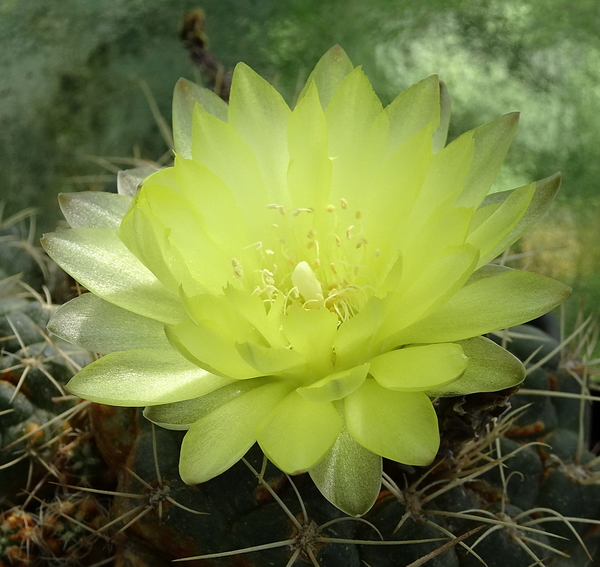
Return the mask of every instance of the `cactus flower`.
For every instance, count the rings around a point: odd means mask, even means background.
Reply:
[[[435,75],[409,88],[384,109],[360,67],[354,67],[338,46],[320,59],[292,110],[270,84],[242,63],[235,68],[229,106],[213,93],[182,79],[176,87],[174,101],[175,164],[146,177],[137,192],[122,178],[118,195],[94,192],[63,195],[60,202],[71,229],[46,235],[42,241],[49,255],[89,291],[58,309],[49,328],[63,338],[105,355],[79,372],[67,386],[72,393],[92,401],[119,406],[144,406],[147,419],[167,428],[187,430],[181,449],[180,474],[187,484],[206,482],[235,464],[256,441],[275,466],[290,474],[308,471],[325,497],[348,514],[361,515],[371,507],[380,489],[382,457],[410,465],[427,465],[434,459],[440,442],[433,398],[505,389],[521,382],[525,371],[517,359],[482,334],[525,322],[552,309],[569,295],[568,287],[547,277],[490,263],[546,211],[561,181],[558,175],[510,191],[489,193],[516,129],[518,116],[512,113],[466,133],[446,146],[450,102],[444,86]]]

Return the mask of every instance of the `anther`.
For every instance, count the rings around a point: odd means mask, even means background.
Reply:
[[[315,209],[311,208],[299,208],[295,210],[293,214],[294,217],[298,216],[301,212],[306,212],[313,213]]]
[[[334,263],[332,263],[334,262],[330,263],[330,269],[331,269],[333,273],[337,275],[337,271]]]
[[[307,238],[312,239],[313,239],[316,234],[316,231],[313,229],[311,229],[307,234]]]
[[[332,204],[328,204],[326,208],[326,211],[331,213],[331,212],[335,211],[335,206]]]
[[[354,225],[351,225],[346,231],[346,237],[349,241],[352,237],[352,236],[351,232],[353,228],[354,230]]]
[[[380,249],[376,249],[375,254],[376,257],[378,257],[382,254],[381,253]]]
[[[231,260],[234,272],[235,277],[243,277],[243,270],[240,262],[236,258],[232,258]]]
[[[361,219],[362,215],[361,211],[359,210],[357,210],[355,214],[355,218],[357,219]]]
[[[276,253],[272,250],[270,249],[266,249],[268,250],[265,250],[265,254],[269,255],[273,255]]]
[[[348,207],[348,203],[346,199],[345,198],[341,198],[340,200],[342,208],[345,209],[349,208]]]
[[[337,247],[341,247],[342,243],[340,237],[338,235],[334,235]]]
[[[266,205],[267,210],[268,209],[278,209],[281,215],[285,215],[285,208],[281,205],[274,203]]]
[[[279,228],[279,225],[274,223],[271,225],[271,227],[277,229],[275,228]]]

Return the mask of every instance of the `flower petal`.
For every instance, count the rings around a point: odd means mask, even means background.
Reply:
[[[373,379],[367,379],[360,388],[345,399],[345,418],[349,433],[360,444],[371,452],[404,464],[423,466],[429,464],[436,455],[439,445],[439,434],[436,414],[428,397],[423,392],[395,392],[382,387]]]
[[[355,316],[344,322],[339,326],[334,338],[333,349],[336,356],[336,363],[343,368],[357,366],[364,360],[369,358],[368,354],[375,341],[375,336],[385,314],[386,301],[372,296],[366,304]]]
[[[89,191],[74,193],[60,193],[59,198],[60,208],[71,228],[101,228],[116,229],[133,201],[130,197],[99,191]]]
[[[190,429],[184,438],[181,448],[179,473],[186,484],[195,484],[205,482],[225,471],[238,461],[250,448],[256,440],[256,428],[265,415],[289,393],[289,386],[280,381],[255,388],[223,405],[198,420]]]
[[[170,188],[146,183],[136,198],[135,206],[125,218],[119,231],[119,236],[130,250],[167,285],[169,278],[164,272],[164,265],[174,279],[176,287],[174,293],[178,287],[177,283],[189,279],[188,274],[205,289],[213,293],[219,293],[229,280],[234,277],[230,256],[227,256],[206,232],[201,214],[192,207],[189,201]],[[154,233],[158,246],[150,246],[145,242],[146,235]],[[138,231],[138,222],[145,222]]]
[[[468,366],[461,377],[447,385],[435,386],[426,392],[430,397],[447,396],[456,396],[480,392],[492,392],[514,387],[525,379],[525,369],[522,363],[513,355],[492,341],[484,337],[476,337],[458,342],[468,359]]]
[[[400,344],[406,344],[410,342],[451,342],[434,340],[397,342],[395,333],[433,312],[449,298],[459,291],[472,272],[478,260],[478,251],[468,244],[457,247],[448,247],[417,277],[406,291],[393,297],[394,304],[388,308],[387,316],[378,333],[378,338],[382,340],[393,335],[393,340],[386,342],[385,350],[389,350]]]
[[[554,199],[561,183],[561,175],[558,173],[552,176],[535,183],[535,191],[526,212],[512,229],[495,247],[488,255],[490,259],[495,257],[508,247],[514,243],[530,226],[536,222],[546,213]],[[498,193],[494,193],[486,197],[479,210],[489,207],[498,206],[506,202],[514,192],[519,191],[519,189],[513,189],[515,190]]]
[[[474,136],[474,151],[470,170],[465,180],[464,189],[456,202],[456,206],[478,207],[489,191],[497,175],[516,132],[519,117],[519,113],[512,113],[503,116],[470,132],[463,134],[463,136]]]
[[[90,291],[109,302],[141,315],[171,324],[182,320],[185,316],[177,297],[169,292],[143,264],[129,252],[123,243],[119,240],[115,231],[107,229],[79,228],[45,235],[42,239],[42,244],[49,255],[68,273]]]
[[[174,430],[189,430],[195,422],[232,401],[236,398],[264,385],[274,382],[273,378],[262,377],[256,379],[240,381],[235,379],[230,383],[214,389],[204,395],[183,401],[145,407],[144,416],[151,421],[159,426]]]
[[[274,87],[244,63],[238,63],[234,71],[229,106],[228,121],[255,154],[262,171],[267,187],[270,202],[281,203],[286,189],[285,182],[288,164],[287,141],[287,128],[291,111],[282,97]]]
[[[326,374],[332,365],[333,350],[332,346],[338,322],[338,318],[336,314],[324,308],[314,309],[305,309],[292,305],[285,317],[282,317],[281,322],[284,334],[291,345],[295,350],[304,356],[307,361],[309,369],[317,374]]]
[[[478,271],[481,277],[471,280],[443,305],[430,315],[403,330],[394,338],[399,344],[414,343],[451,342],[524,323],[549,311],[566,299],[570,293],[570,288],[561,282],[533,273],[490,266],[482,268]]]
[[[369,363],[331,374],[305,387],[299,387],[296,391],[306,399],[313,402],[328,402],[342,399],[360,387],[366,378],[369,368]]]
[[[404,391],[423,391],[448,384],[458,379],[468,366],[469,361],[460,345],[451,343],[443,343],[421,346],[408,347],[391,351],[376,357],[370,361],[370,373],[380,385],[391,390]]]
[[[174,92],[172,109],[174,148],[178,154],[189,160],[192,156],[192,118],[194,106],[198,103],[208,112],[223,121],[227,122],[228,105],[214,92],[184,78],[180,78],[176,84]]]
[[[130,197],[134,197],[143,181],[151,175],[157,172],[159,168],[152,166],[141,166],[139,167],[126,170],[122,170],[117,173],[117,191],[119,195]],[[159,171],[165,171],[164,169]]]
[[[325,109],[328,105],[336,90],[347,75],[353,71],[354,67],[345,52],[339,45],[335,45],[322,56],[309,76],[304,87],[299,96],[299,100],[303,99],[313,80],[317,87],[322,107]]]
[[[132,350],[115,352],[105,356],[84,368],[70,380],[66,387],[69,391],[78,396],[99,403],[124,407],[143,406],[175,402],[200,396],[229,383],[228,380],[205,371],[192,364],[174,350]]]
[[[305,358],[296,351],[286,348],[275,348],[268,346],[264,346],[255,342],[236,343],[235,348],[245,361],[263,375],[275,374],[294,370],[306,363]]]
[[[290,474],[303,472],[314,466],[331,448],[342,428],[342,420],[332,403],[314,402],[303,397],[294,390],[287,397],[277,404],[259,425],[257,431],[257,439],[266,456],[280,469]]]
[[[347,514],[353,516],[359,516],[365,513],[373,506],[381,490],[382,461],[381,457],[367,450],[353,439],[344,426],[330,451],[313,467],[308,472],[322,494],[335,506]]]
[[[203,228],[220,248],[231,257],[235,257],[244,246],[250,241],[245,226],[244,215],[237,205],[229,189],[220,178],[207,169],[204,165],[194,161],[175,156],[175,179],[181,195],[186,198],[195,210],[201,216]]]
[[[201,163],[222,180],[229,189],[238,207],[243,213],[244,222],[253,238],[260,240],[266,228],[271,224],[268,220],[266,205],[270,203],[258,161],[251,149],[244,141],[232,126],[213,116],[197,104],[194,110],[192,132],[192,149],[193,159]],[[277,203],[286,207],[288,203]]]
[[[91,293],[86,293],[81,296],[72,300],[58,308],[48,323],[48,329],[56,335],[72,343],[92,351],[102,354],[118,351],[138,349],[159,350],[169,349],[170,345],[165,335],[164,328],[164,323],[134,313],[107,302]]]
[[[216,322],[208,320],[200,320],[195,322],[188,320],[175,325],[167,327],[166,332],[167,337],[173,346],[186,358],[199,367],[223,376],[234,378],[239,380],[253,378],[263,374],[251,366],[241,357],[227,333]]]
[[[467,241],[481,251],[478,267],[485,265],[494,258],[506,248],[505,241],[507,236],[513,231],[527,211],[534,195],[536,184],[532,184],[515,189],[489,217],[468,236]]]
[[[437,210],[448,210],[449,205],[453,205],[463,189],[465,178],[471,166],[474,145],[472,131],[459,137],[442,150],[432,156],[427,174],[423,187],[410,211],[410,219],[407,226],[407,233],[412,234],[419,234],[422,230],[422,226],[433,214]]]
[[[415,134],[431,124],[433,125],[432,132],[436,130],[440,124],[440,82],[437,75],[433,75],[410,87],[398,95],[395,99],[385,110],[390,120],[390,152],[392,152]]]
[[[306,94],[299,102],[290,117],[287,134],[287,140],[289,155],[289,164],[287,174],[287,185],[290,196],[292,208],[305,208],[310,206],[317,210],[326,208],[332,174],[332,164],[328,151],[328,136],[326,119],[320,103],[316,85],[312,83]],[[310,139],[310,143],[305,142]]]

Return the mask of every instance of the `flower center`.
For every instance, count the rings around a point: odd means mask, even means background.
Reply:
[[[249,245],[240,257],[232,259],[234,274],[237,278],[242,278],[253,294],[261,296],[265,302],[273,304],[279,297],[283,297],[283,311],[287,310],[293,302],[306,309],[326,308],[337,314],[340,323],[349,319],[358,312],[377,287],[372,259],[379,257],[379,250],[370,250],[365,234],[364,219],[360,210],[352,210],[346,199],[342,198],[339,206],[329,205],[319,208],[308,207],[298,208],[290,212],[284,206],[274,203],[266,206],[273,214],[273,221],[264,233],[265,239]],[[244,269],[246,265],[258,266],[253,271]]]

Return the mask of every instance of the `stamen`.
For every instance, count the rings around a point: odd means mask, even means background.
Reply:
[[[348,207],[348,203],[346,199],[345,198],[341,198],[340,200],[342,208],[343,209],[347,209]]]
[[[267,204],[266,207],[268,209],[278,209],[281,215],[285,215],[285,209],[283,205],[275,204],[277,203]]]
[[[298,216],[301,212],[306,212],[313,213],[315,209],[311,208],[299,208],[295,210],[293,214],[294,217]]]
[[[351,225],[351,226],[347,228],[346,233],[346,237],[349,241],[352,237],[351,231],[355,228],[354,225]]]
[[[231,260],[235,276],[241,278],[243,277],[243,270],[240,262],[236,258],[232,258]]]
[[[330,213],[334,211],[335,211],[335,206],[332,204],[328,204],[326,208],[326,211]]]
[[[334,235],[337,247],[341,247],[341,240],[339,236],[338,235]]]

